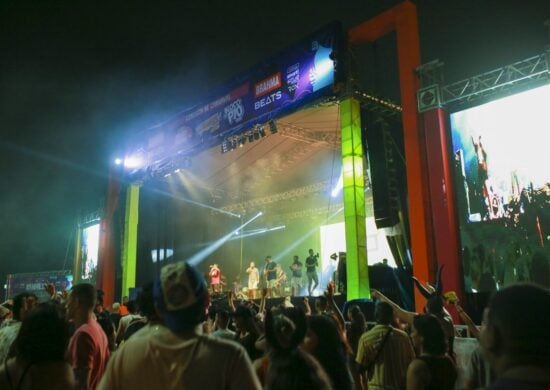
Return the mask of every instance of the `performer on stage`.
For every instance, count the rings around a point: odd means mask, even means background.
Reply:
[[[210,269],[209,274],[212,291],[214,293],[216,293],[221,292],[221,271],[217,264],[214,264],[210,266]]]
[[[276,268],[277,264],[272,260],[271,256],[266,256],[266,264],[264,269],[264,273],[266,281],[268,292],[268,297],[274,297],[274,288],[276,287],[277,277],[277,272]]]
[[[280,297],[284,295],[285,283],[287,279],[286,273],[284,271],[281,265],[277,263],[276,269],[276,273],[277,277],[276,282],[276,294]]]
[[[250,299],[256,299],[256,292],[258,287],[260,275],[259,277],[259,271],[254,262],[250,262],[250,266],[246,269],[246,271],[248,275],[248,295]]]
[[[299,258],[296,254],[293,258],[293,262],[290,267],[292,272],[291,287],[291,292],[292,296],[299,296],[302,288],[302,272],[303,264],[299,260]]]
[[[318,253],[314,255],[313,249],[309,249],[309,257],[305,260],[306,272],[308,279],[308,292],[311,297],[314,290],[318,287],[319,281],[316,269],[318,266],[318,259],[319,255]],[[315,283],[312,289],[312,282]]]

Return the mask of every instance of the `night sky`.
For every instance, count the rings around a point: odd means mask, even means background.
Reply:
[[[346,30],[398,3],[390,0],[336,1],[193,1],[139,6],[103,4],[69,5],[73,2],[49,1],[32,2],[4,0],[0,3],[0,279],[2,286],[8,273],[55,270],[72,267],[72,241],[78,215],[95,210],[104,202],[108,167],[125,138],[157,123],[196,102],[213,88],[333,20],[340,20]],[[417,0],[423,63],[440,58],[445,64],[446,81],[455,81],[539,54],[550,41],[542,22],[550,17],[550,1],[544,0]]]

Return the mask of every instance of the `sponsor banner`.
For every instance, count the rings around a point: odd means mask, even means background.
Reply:
[[[334,62],[331,55],[340,37],[340,25],[333,23],[270,59],[256,66],[219,90],[204,102],[175,116],[163,124],[145,132],[146,140],[139,140],[148,155],[148,165],[152,165],[166,157],[178,154],[192,154],[221,143],[224,137],[247,129],[317,99],[332,95],[332,86],[334,82]],[[163,148],[159,148],[159,139],[162,139]],[[134,145],[132,153],[138,149]]]
[[[11,274],[7,276],[7,285],[6,298],[9,299],[23,292],[30,292],[35,294],[42,301],[50,299],[45,290],[44,286],[51,283],[55,285],[57,291],[69,291],[72,286],[73,276],[71,271],[53,271],[49,272],[28,273],[18,274]]]

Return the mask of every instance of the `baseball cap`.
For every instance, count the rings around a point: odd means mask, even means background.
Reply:
[[[206,315],[205,302],[208,296],[206,284],[201,274],[192,266],[184,261],[181,261],[168,264],[161,268],[160,275],[155,284],[154,293],[155,301],[165,325],[172,331],[177,332],[191,329],[203,321]]]

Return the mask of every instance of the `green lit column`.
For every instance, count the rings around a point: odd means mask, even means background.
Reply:
[[[364,190],[363,150],[362,146],[360,112],[359,102],[352,98],[347,98],[340,103],[340,118],[342,145],[343,191],[345,223],[345,229],[347,260],[347,299],[370,298],[370,294],[368,274],[366,242],[366,220]]]
[[[129,295],[129,289],[135,287],[136,277],[136,263],[137,241],[137,237],[139,210],[139,185],[133,184],[128,187],[126,197],[126,206],[123,249],[122,252],[122,296],[126,296]]]

